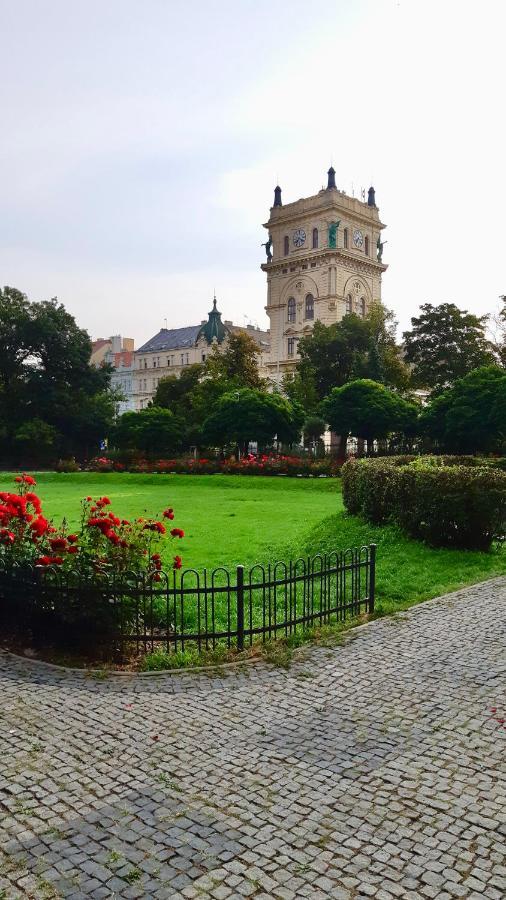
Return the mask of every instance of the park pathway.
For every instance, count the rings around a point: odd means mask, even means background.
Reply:
[[[506,898],[506,577],[469,588],[349,633],[341,647],[304,649],[288,672],[261,664],[209,674],[110,677],[105,679],[50,669],[0,652],[0,898],[244,898],[413,898]]]

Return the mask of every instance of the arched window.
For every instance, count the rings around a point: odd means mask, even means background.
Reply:
[[[307,294],[305,301],[305,319],[314,319],[314,298],[312,294]]]
[[[343,232],[343,244],[345,249],[349,248],[348,247],[348,230],[346,227]]]
[[[362,317],[365,318],[366,314],[366,302],[364,297],[361,297],[360,302],[360,312]]]
[[[369,239],[367,235],[365,238],[365,255],[368,256],[369,256]]]
[[[312,245],[313,249],[317,249],[318,247],[318,229],[314,227],[312,234]]]
[[[346,314],[351,314],[352,312],[352,297],[350,293],[346,298]]]
[[[285,236],[284,239],[284,254],[286,257],[289,253],[289,236]]]
[[[288,305],[287,309],[288,315],[288,323],[295,323],[296,319],[296,305],[295,300],[292,296],[288,301]]]

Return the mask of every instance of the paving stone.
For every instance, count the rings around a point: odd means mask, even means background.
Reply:
[[[506,895],[504,852],[506,832],[506,780],[503,767],[506,678],[503,655],[506,638],[506,578],[501,578],[422,605],[391,619],[379,619],[336,648],[306,648],[287,671],[261,664],[214,673],[186,673],[148,677],[126,676],[98,680],[81,673],[56,670],[0,652],[2,727],[0,734],[0,897],[38,899],[51,893],[74,900],[152,897],[161,900],[306,897],[315,900],[374,897],[378,900],[477,899],[502,900]]]

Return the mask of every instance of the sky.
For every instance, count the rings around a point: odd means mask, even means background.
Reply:
[[[0,123],[0,284],[15,286],[36,301],[56,296],[93,337],[121,334],[142,343],[162,328],[199,323],[211,307],[214,290],[224,318],[267,326],[263,241],[275,184],[280,182],[285,203],[316,193],[326,182],[326,172],[332,162],[338,187],[357,196],[373,183],[385,231],[383,302],[397,314],[400,335],[422,303],[452,302],[479,314],[493,310],[506,290],[506,177],[504,171],[504,117],[505,83],[503,53],[506,7],[502,0],[325,0],[193,0],[192,4],[165,0],[0,0]]]

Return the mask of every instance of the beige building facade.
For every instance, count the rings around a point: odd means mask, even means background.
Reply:
[[[227,320],[222,322],[215,297],[213,306],[207,317],[198,325],[172,329],[163,328],[158,333],[135,352],[134,373],[134,406],[137,411],[147,407],[152,400],[161,379],[170,375],[180,376],[182,371],[191,364],[204,363],[215,347],[222,351],[226,348],[230,335],[241,332],[249,334],[258,344],[258,361],[260,374],[266,378],[270,347],[270,333],[252,325],[245,327],[238,326]]]
[[[311,332],[316,319],[327,325],[337,322],[350,311],[364,317],[372,303],[381,300],[381,276],[387,267],[382,261],[383,243],[380,235],[384,226],[380,219],[373,187],[369,189],[367,200],[359,200],[336,188],[335,171],[330,167],[327,188],[310,197],[283,205],[280,188],[276,187],[274,200],[269,219],[265,224],[269,237],[265,245],[267,260],[261,267],[267,276],[267,314],[270,320],[270,356],[266,363],[267,375],[273,383],[280,386],[284,375],[294,370],[298,358],[297,347],[298,339]]]

